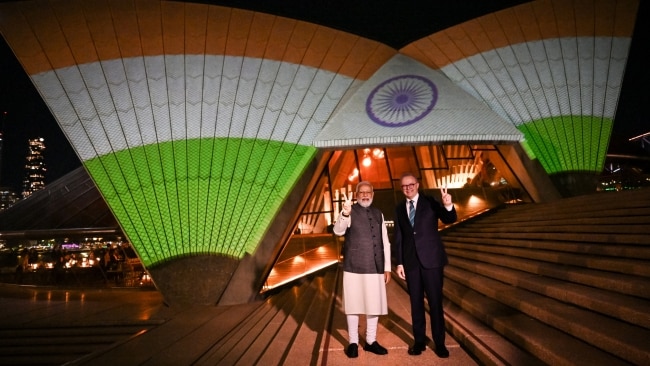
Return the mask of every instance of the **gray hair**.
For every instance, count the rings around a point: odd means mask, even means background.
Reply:
[[[374,191],[374,189],[372,185],[369,181],[362,181],[358,183],[356,187],[356,193],[358,193],[360,188],[360,187],[365,186],[371,187],[370,188],[373,193]]]

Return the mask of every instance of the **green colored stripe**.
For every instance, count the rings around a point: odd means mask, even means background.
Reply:
[[[603,168],[609,143],[609,138],[613,125],[613,120],[609,118],[590,116],[558,116],[560,117],[547,118],[529,122],[518,127],[525,136],[525,142],[524,147],[531,158],[537,158],[549,175],[562,172],[579,171],[600,173]]]
[[[84,164],[146,267],[180,256],[202,254],[217,254],[241,258],[247,253],[253,253],[285,199],[315,154],[316,148],[296,144],[265,140],[230,138],[208,138],[168,142],[125,150],[86,161]]]

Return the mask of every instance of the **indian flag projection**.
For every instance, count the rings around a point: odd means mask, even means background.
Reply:
[[[3,5],[0,22],[4,34],[54,115],[147,268],[178,257],[212,254],[238,259],[254,251],[290,191],[317,151],[311,143],[355,80],[365,79],[396,51],[372,41],[316,25],[260,13],[208,5],[148,0],[130,2],[126,1],[59,2],[31,1]]]
[[[431,35],[404,47],[400,52],[442,72],[460,87],[486,104],[503,118],[517,127],[525,136],[523,144],[530,157],[538,159],[548,174],[576,171],[600,173],[604,165],[627,59],[638,6],[638,0],[571,1],[559,0],[540,0],[527,3],[487,15]]]

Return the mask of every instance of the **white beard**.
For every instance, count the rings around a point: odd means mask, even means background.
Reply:
[[[371,199],[365,199],[363,200],[358,200],[358,202],[360,206],[365,208],[369,207],[372,203],[373,200]]]

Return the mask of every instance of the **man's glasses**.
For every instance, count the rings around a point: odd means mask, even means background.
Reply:
[[[372,191],[360,191],[356,194],[361,195],[372,195]]]
[[[412,184],[403,185],[401,186],[402,190],[410,189],[414,188],[417,183],[410,183]]]

